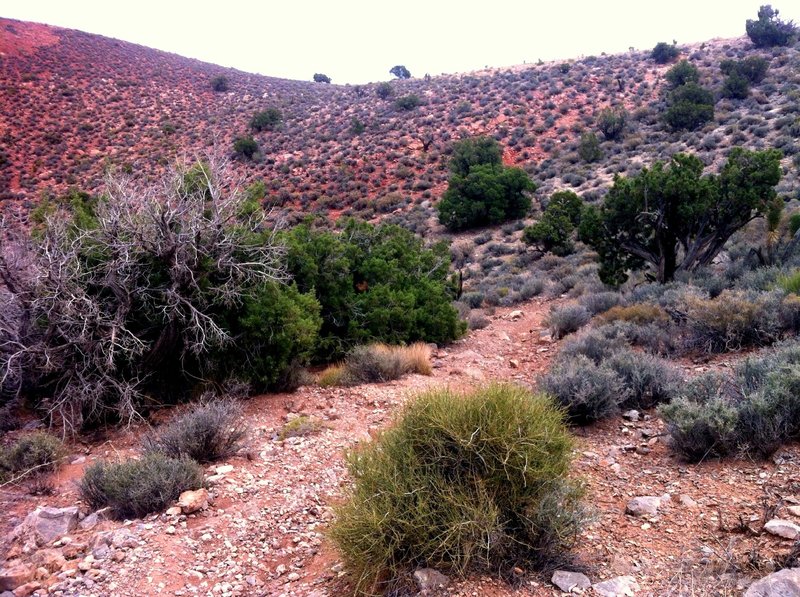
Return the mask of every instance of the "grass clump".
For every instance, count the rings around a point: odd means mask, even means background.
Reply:
[[[391,590],[398,578],[419,566],[429,566],[461,574],[473,567],[503,572],[524,560],[526,568],[562,558],[574,540],[582,518],[580,485],[566,479],[571,460],[572,440],[564,425],[561,412],[546,398],[509,385],[491,385],[464,396],[442,389],[424,393],[408,404],[394,425],[372,442],[360,446],[348,455],[348,467],[355,482],[345,503],[339,506],[330,533],[355,581],[356,594],[376,594]]]
[[[118,519],[140,518],[150,513],[163,511],[185,491],[200,488],[203,484],[203,470],[197,463],[187,458],[175,459],[158,452],[148,452],[141,459],[115,463],[100,461],[88,467],[79,483],[80,495],[92,510],[109,507],[114,517]]]
[[[58,464],[64,453],[64,446],[59,439],[45,432],[35,432],[31,434],[22,436],[9,446],[0,448],[0,483],[19,480],[29,476],[35,476],[56,470]]]
[[[321,431],[324,427],[324,423],[315,417],[305,415],[301,415],[292,419],[286,423],[278,434],[278,439],[282,441],[294,437],[303,437]]]
[[[601,315],[600,318],[603,323],[611,323],[617,321],[628,322],[640,326],[652,323],[666,324],[670,318],[661,306],[649,303],[639,303],[627,306],[613,306]]]
[[[408,373],[417,373],[428,376],[432,372],[430,347],[423,343],[415,343],[409,346],[392,346],[380,343],[354,347],[346,356],[342,364],[329,367],[319,375],[318,384],[324,387],[340,385],[357,385],[365,383],[379,383],[397,379]]]
[[[172,420],[144,440],[145,451],[158,451],[171,458],[179,458],[186,457],[201,463],[211,462],[225,458],[237,452],[241,448],[247,432],[247,427],[244,421],[240,404],[232,400],[219,400],[200,405]]]

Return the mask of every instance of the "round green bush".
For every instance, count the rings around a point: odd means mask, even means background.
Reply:
[[[491,385],[464,396],[441,389],[422,394],[408,404],[395,424],[372,442],[358,447],[348,455],[348,467],[355,482],[345,502],[337,508],[330,534],[354,580],[356,594],[382,593],[392,589],[401,575],[421,565],[461,573],[472,566],[500,572],[524,561],[526,568],[559,559],[572,544],[582,519],[580,484],[567,479],[573,443],[559,411],[547,398],[510,385]]]

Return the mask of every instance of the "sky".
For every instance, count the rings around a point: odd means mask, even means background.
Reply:
[[[391,79],[390,68],[398,64],[406,66],[413,76],[434,75],[536,62],[624,52],[631,48],[649,51],[658,41],[686,43],[744,35],[746,18],[756,18],[760,1],[726,0],[566,0],[542,2],[535,0],[403,0],[391,3],[380,0],[224,0],[216,3],[178,0],[140,0],[122,3],[111,0],[2,0],[0,16],[72,28],[116,38],[245,71],[300,80],[311,80],[314,73],[325,73],[337,84],[354,84]],[[782,19],[800,21],[800,2],[783,0],[786,6],[775,3]]]

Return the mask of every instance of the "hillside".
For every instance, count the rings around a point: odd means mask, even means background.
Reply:
[[[82,32],[0,18],[0,202],[25,211],[45,192],[59,194],[71,187],[97,192],[108,167],[153,176],[177,158],[214,150],[231,155],[234,138],[250,134],[249,121],[255,112],[276,107],[283,113],[283,124],[278,130],[253,133],[260,148],[255,160],[238,161],[237,167],[248,182],[264,179],[269,203],[304,212],[357,212],[367,217],[418,204],[414,227],[423,232],[432,213],[428,200],[436,201],[444,189],[448,175],[446,154],[452,141],[464,135],[491,134],[505,147],[504,161],[524,167],[539,185],[538,199],[559,188],[572,188],[590,200],[600,197],[616,173],[634,173],[643,166],[679,151],[696,152],[709,166],[722,158],[726,146],[743,145],[752,149],[778,145],[785,152],[785,176],[778,191],[794,189],[797,169],[791,161],[797,150],[800,70],[800,53],[796,47],[756,52],[747,38],[716,40],[697,46],[680,46],[683,55],[700,69],[702,85],[718,92],[722,82],[719,61],[759,54],[771,61],[767,76],[745,100],[717,99],[715,120],[696,132],[666,132],[659,116],[664,106],[664,73],[671,65],[657,65],[645,50],[610,56],[593,56],[566,62],[498,68],[469,74],[391,81],[392,95],[383,100],[376,95],[378,85],[344,86],[278,79],[245,73]],[[582,132],[597,131],[596,114],[606,106],[622,106],[631,114],[622,140],[601,142],[603,158],[588,164],[576,153]],[[422,105],[408,110],[396,107],[395,98],[418,95]],[[210,80],[221,75],[228,79],[229,91],[213,92]]]

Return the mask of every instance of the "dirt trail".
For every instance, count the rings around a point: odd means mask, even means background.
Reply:
[[[432,377],[415,375],[393,382],[349,388],[304,387],[294,394],[263,395],[248,401],[246,408],[251,430],[248,452],[210,466],[212,506],[202,513],[185,516],[158,515],[124,525],[138,536],[140,545],[96,566],[100,571],[88,582],[59,585],[66,595],[304,595],[323,596],[344,594],[346,588],[337,555],[323,535],[334,504],[348,482],[342,452],[387,425],[407,397],[432,386],[470,387],[485,381],[508,380],[530,385],[546,368],[558,346],[539,340],[544,318],[553,303],[539,299],[520,306],[497,310],[489,326],[438,352]],[[736,567],[757,577],[767,572],[769,559],[788,550],[789,542],[758,533],[765,506],[800,499],[800,450],[790,445],[775,462],[728,461],[686,465],[675,460],[664,444],[662,421],[646,415],[639,423],[616,419],[576,432],[579,438],[574,473],[587,481],[587,500],[594,518],[580,536],[576,559],[594,582],[621,575],[633,575],[641,587],[640,595],[739,594],[742,574],[734,574]],[[56,496],[35,498],[17,493],[0,493],[0,507],[4,508],[3,532],[9,529],[39,504],[73,505],[78,499],[72,482],[86,463],[118,453],[130,453],[143,429],[114,433],[102,442],[83,447],[87,460],[70,466],[58,476]],[[472,577],[449,586],[447,595],[559,595],[546,579],[530,574],[516,587],[486,577]],[[657,515],[640,518],[625,515],[625,505],[631,497],[670,493],[672,499]],[[325,424],[321,433],[279,441],[277,434],[288,419],[302,414],[317,417]],[[73,548],[89,541],[96,530],[72,533]],[[122,525],[105,521],[100,528],[115,529]],[[748,561],[765,569],[745,570]]]

